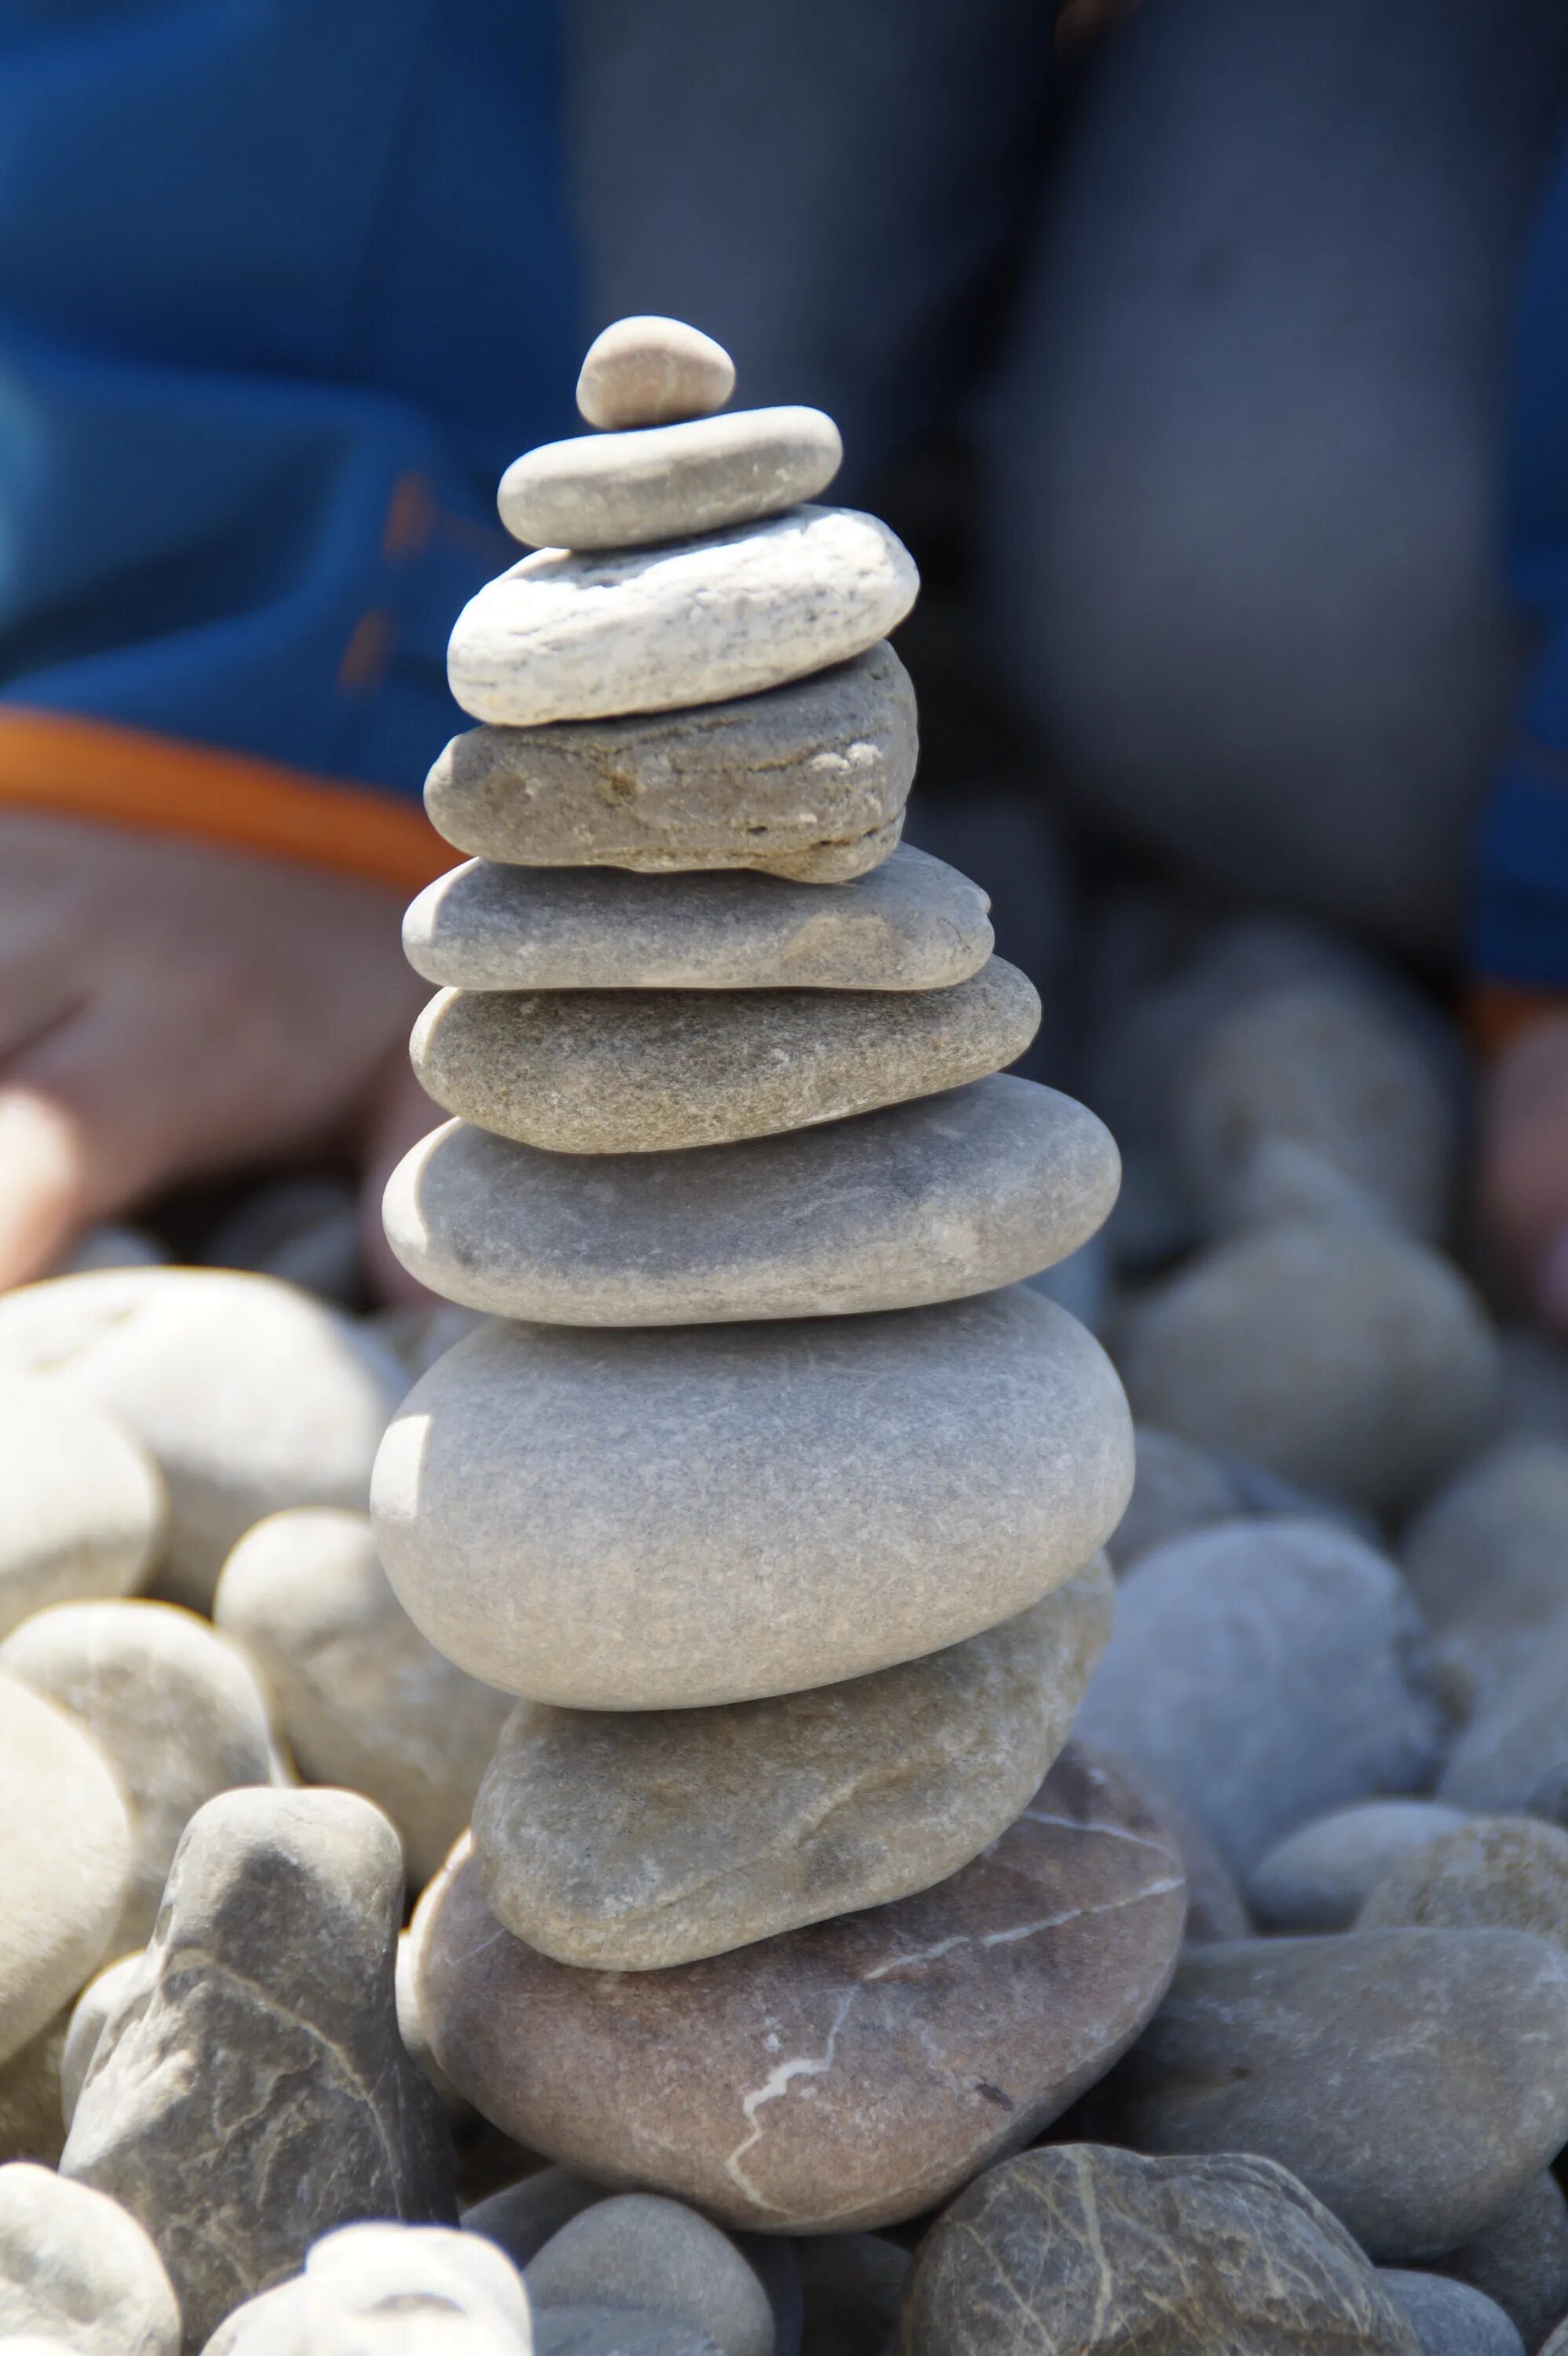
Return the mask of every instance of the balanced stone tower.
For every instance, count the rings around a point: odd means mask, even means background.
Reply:
[[[386,1569],[412,1619],[462,1668],[521,1697],[477,1799],[472,1836],[423,1901],[416,1922],[421,2009],[441,2065],[481,2111],[524,2143],[601,2179],[675,2192],[733,2224],[784,2233],[850,2229],[919,2213],[1053,2118],[1127,2046],[1164,1992],[1182,1934],[1183,1873],[1160,1822],[1114,1769],[1062,1749],[1112,1610],[1103,1547],[1132,1482],[1131,1425],[1115,1374],[1091,1334],[1027,1282],[1100,1226],[1119,1182],[1112,1139],[1081,1105],[1003,1071],[1029,1045],[1040,1012],[1032,985],[993,954],[986,895],[953,869],[899,842],[917,750],[912,684],[887,639],[917,594],[909,554],[873,517],[816,504],[841,456],[832,421],[805,407],[723,413],[734,372],[720,347],[677,322],[635,318],[599,337],[578,386],[593,434],[530,452],[501,481],[501,516],[531,553],[470,602],[450,647],[453,693],[482,724],[447,747],[426,788],[433,823],[469,859],[414,902],[404,935],[411,963],[440,990],[413,1033],[415,1069],[451,1120],[407,1156],[388,1188],[386,1228],[401,1262],[439,1294],[492,1315],[412,1391],[382,1445],[372,1500]]]

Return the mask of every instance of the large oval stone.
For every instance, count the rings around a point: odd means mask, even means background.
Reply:
[[[518,725],[674,709],[763,691],[859,655],[888,634],[911,610],[920,587],[915,565],[895,534],[878,519],[851,509],[804,506],[770,521],[645,549],[580,555],[543,549],[486,584],[464,607],[451,636],[447,675],[457,703],[482,722]]]
[[[972,979],[950,990],[905,993],[855,991],[442,991],[422,1012],[410,1041],[414,1071],[425,1091],[449,1112],[517,1141],[564,1153],[635,1153],[716,1144],[807,1127],[957,1087],[1011,1064],[1030,1043],[1040,1019],[1038,993],[1018,969],[993,957]]]
[[[1133,1472],[1130,1419],[1115,1374],[1097,1343],[1063,1311],[1022,1285],[954,1304],[863,1318],[613,1333],[496,1323],[452,1350],[411,1393],[384,1440],[372,1488],[381,1559],[405,1608],[435,1646],[474,1676],[536,1699],[592,1709],[669,1709],[801,1690],[924,1655],[1006,1619],[1064,1582],[1099,1548],[1124,1507]]]
[[[773,515],[821,494],[837,472],[843,453],[837,428],[822,411],[803,407],[776,407],[564,440],[539,446],[512,462],[502,477],[496,499],[502,520],[514,538],[537,548],[607,551],[694,536]]]
[[[499,1921],[530,1946],[566,1964],[636,1970],[681,1964],[927,1888],[965,1864],[1019,1815],[1065,1740],[1075,1708],[1111,1626],[1115,1589],[1103,1558],[1022,1615],[927,1657],[804,1693],[705,1709],[610,1713],[521,1703],[507,1725],[474,1807],[474,1842],[485,1899]]]
[[[1002,1286],[1061,1261],[1099,1227],[1115,1200],[1120,1166],[1109,1131],[1082,1105],[1030,1081],[997,1074],[965,1088],[774,1138],[670,1152],[583,1156],[549,1152],[455,1122],[421,1140],[399,1166],[387,1190],[382,1215],[392,1250],[412,1276],[445,1299],[498,1315],[553,1324],[643,1325],[819,1316],[914,1306]]]
[[[667,1971],[625,1974],[581,1971],[549,1960],[507,1934],[485,1908],[475,1862],[459,1852],[433,1904],[421,1952],[421,2003],[439,2060],[466,2094],[506,2132],[603,2180],[675,2192],[728,2223],[794,2234],[872,2226],[919,2213],[1033,2136],[1125,2050],[1160,1997],[1176,1961],[1184,1914],[1183,1871],[1168,1835],[1113,1768],[1068,1750],[1021,1817],[981,1856],[932,1890]]]
[[[952,987],[980,969],[993,948],[987,895],[955,869],[906,844],[868,875],[834,890],[744,873],[650,877],[593,869],[538,869],[477,860],[440,878],[414,899],[404,918],[403,945],[411,964],[433,983],[478,990],[728,990],[799,988],[900,991]]]

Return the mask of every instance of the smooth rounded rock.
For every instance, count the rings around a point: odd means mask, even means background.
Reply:
[[[145,1973],[145,1950],[136,1949],[120,1955],[99,1970],[82,1990],[71,2008],[60,2058],[59,2079],[60,2104],[64,2126],[68,2128],[101,2039],[108,2025],[132,1999]]]
[[[610,324],[592,340],[584,358],[575,391],[578,408],[587,423],[601,429],[618,430],[709,415],[722,408],[733,391],[736,372],[731,357],[716,340],[681,321],[658,315],[633,315]]]
[[[1379,2270],[1379,2280],[1397,2304],[1415,2332],[1420,2356],[1526,2356],[1525,2346],[1514,2324],[1494,2302],[1467,2285],[1424,2272],[1387,2268]]]
[[[931,1891],[665,1972],[586,1973],[551,1962],[506,1934],[485,1908],[473,1860],[457,1858],[442,1888],[421,1957],[421,1996],[442,2065],[505,2131],[613,2183],[646,2185],[689,2201],[723,2222],[792,2233],[844,2231],[914,2215],[947,2197],[989,2159],[1029,2140],[1123,2052],[1160,1997],[1179,1945],[1185,1898],[1179,1860],[1159,1826],[1115,1772],[1068,1750],[1029,1807],[983,1855]]]
[[[502,521],[515,539],[535,547],[599,552],[687,538],[766,518],[818,497],[838,472],[842,443],[832,419],[812,407],[776,407],[557,442],[535,448],[513,462],[502,477],[496,499]]]
[[[1154,1547],[1237,1515],[1243,1509],[1226,1465],[1208,1452],[1151,1425],[1140,1424],[1135,1429],[1136,1465],[1134,1486],[1125,1515],[1107,1548],[1118,1570],[1128,1567]]]
[[[462,2230],[484,2235],[501,2248],[519,2269],[525,2269],[540,2250],[580,2213],[612,2196],[607,2186],[566,2169],[551,2164],[473,2204],[462,2213]]]
[[[413,900],[403,920],[403,949],[416,970],[435,984],[477,990],[804,988],[900,991],[952,987],[978,970],[992,950],[987,894],[956,870],[906,843],[869,874],[833,890],[741,872],[659,877],[591,868],[543,869],[475,860],[438,879]]]
[[[1083,2107],[1089,2130],[1147,2153],[1249,2151],[1274,2158],[1299,2177],[1379,2263],[1417,2264],[1467,2241],[1519,2198],[1568,2136],[1568,1956],[1542,1938],[1512,1931],[1396,1929],[1317,1938],[1247,1941],[1189,1950],[1165,2003],[1132,2053]]]
[[[304,2267],[305,2287],[319,2307],[343,2314],[366,2314],[429,2303],[438,2325],[443,2305],[474,2321],[492,2318],[526,2352],[530,2329],[530,2302],[516,2267],[494,2244],[450,2227],[389,2222],[377,2220],[349,2224],[323,2236],[312,2245]]]
[[[907,551],[884,522],[856,510],[806,505],[757,524],[625,552],[539,551],[485,585],[465,605],[451,635],[448,680],[458,705],[482,722],[517,727],[670,710],[754,693],[848,660],[876,644],[905,617],[918,595],[919,577]]]
[[[524,1702],[509,1722],[475,1806],[474,1844],[486,1902],[500,1922],[533,1948],[565,1964],[637,1970],[681,1964],[928,1888],[969,1861],[1019,1815],[1064,1742],[1082,1692],[1110,1629],[1115,1594],[1107,1569],[1097,1563],[1016,1619],[935,1655],[811,1692],[706,1709],[649,1713],[565,1711]]]
[[[722,2356],[713,2340],[691,2324],[635,2309],[597,2305],[577,2305],[540,2309],[535,2320],[534,2356]]]
[[[1537,2175],[1522,2195],[1471,2241],[1429,2263],[1433,2270],[1475,2286],[1509,2316],[1530,2351],[1539,2350],[1559,2318],[1568,2314],[1568,2203],[1552,2170]]]
[[[1422,1790],[1437,1762],[1442,1725],[1420,1617],[1395,1569],[1365,1543],[1330,1524],[1281,1518],[1220,1524],[1148,1552],[1120,1582],[1116,1625],[1076,1721],[1084,1739],[1127,1755],[1197,1814],[1232,1871],[1244,1878],[1267,1848],[1324,1809],[1373,1794]]]
[[[1357,1931],[1407,1924],[1435,1928],[1499,1927],[1534,1933],[1568,1950],[1568,1833],[1554,1825],[1524,1818],[1474,1818],[1399,1862],[1372,1888],[1356,1920]]]
[[[0,1675],[0,2062],[31,2040],[104,1959],[129,1888],[133,1841],[125,1804],[104,1755],[69,1716],[13,1677]]]
[[[145,1267],[85,1274],[30,1286],[0,1298],[0,1371],[34,1376],[113,1415],[142,1441],[161,1467],[171,1504],[168,1551],[160,1583],[172,1600],[207,1610],[223,1559],[245,1529],[268,1513],[299,1504],[363,1506],[375,1445],[406,1383],[394,1358],[347,1320],[275,1280],[225,1270]]]
[[[336,1508],[300,1508],[267,1518],[246,1534],[225,1565],[213,1606],[218,1626],[244,1645],[266,1678],[293,1758],[306,1779],[363,1792],[389,1815],[403,1839],[411,1879],[421,1886],[435,1874],[468,1820],[474,1798],[512,1700],[464,1674],[430,1645],[400,1605],[379,1560],[368,1516]]]
[[[174,2290],[155,2247],[134,2218],[111,2198],[38,2166],[16,2164],[0,2169],[0,2341],[9,2348],[12,2335],[36,2334],[49,2342],[64,2342],[81,2356],[176,2356],[181,2343],[181,2319]]]
[[[1087,1108],[1033,1082],[998,1073],[964,1088],[781,1136],[685,1151],[614,1155],[560,1154],[454,1123],[419,1141],[395,1171],[382,1206],[388,1238],[401,1265],[434,1292],[496,1315],[546,1323],[640,1326],[834,1315],[917,1306],[998,1288],[1061,1261],[1100,1226],[1115,1200],[1120,1166],[1110,1134]]]
[[[1340,2224],[1294,2177],[1267,2159],[1240,2153],[1175,2160],[1082,2143],[1029,2151],[992,2169],[971,2184],[923,2239],[909,2284],[900,2345],[906,2356],[1115,2356],[1205,2350],[1228,2356],[1418,2356],[1417,2342],[1402,2311]]]
[[[221,1790],[272,1782],[272,1746],[265,1697],[245,1655],[190,1612],[154,1601],[69,1603],[35,1616],[0,1645],[0,1667],[69,1713],[97,1742],[112,1767],[130,1819],[133,1841],[131,1881],[110,1945],[115,1954],[145,1944],[155,1920],[166,1876],[181,1835],[197,1808]]]
[[[1568,1826],[1568,1716],[1563,1702],[1568,1688],[1568,1618],[1539,1630],[1529,1659],[1484,1692],[1450,1752],[1437,1787],[1438,1798],[1470,1814],[1537,1815]]]
[[[167,1509],[163,1482],[147,1451],[109,1416],[38,1383],[0,1376],[0,1430],[5,1434],[0,1467],[0,1635],[51,1604],[88,1597],[120,1597],[133,1591],[149,1574],[163,1541]]]
[[[526,2286],[536,2309],[598,2304],[641,2310],[704,2331],[725,2356],[773,2356],[775,2335],[773,2311],[759,2278],[729,2238],[693,2210],[656,2194],[628,2194],[603,2201],[583,2211],[553,2236],[528,2265]]]
[[[1277,1931],[1326,1932],[1349,1929],[1369,1894],[1397,1867],[1468,1821],[1463,1814],[1427,1798],[1369,1799],[1312,1818],[1265,1852],[1251,1872],[1246,1891],[1253,1912],[1264,1927]]]
[[[1403,1568],[1452,1676],[1470,1705],[1531,1663],[1541,1635],[1568,1614],[1568,1447],[1541,1437],[1506,1438],[1486,1451],[1432,1498],[1404,1535],[1401,1551]]]
[[[1204,1448],[1233,1451],[1313,1491],[1386,1513],[1404,1508],[1482,1436],[1498,1402],[1499,1369],[1496,1338],[1473,1291],[1448,1261],[1389,1228],[1349,1221],[1285,1222],[1239,1235],[1204,1253],[1147,1295],[1131,1314],[1120,1361],[1136,1414]]]
[[[727,699],[688,710],[539,727],[479,728],[453,738],[428,775],[424,793],[426,811],[442,837],[470,854],[533,868],[607,866],[651,873],[743,869],[809,884],[847,883],[878,868],[894,851],[917,757],[916,699],[908,674],[891,646],[881,643],[851,660],[761,694]]]
[[[859,991],[441,992],[424,1011],[411,1035],[412,1066],[422,1088],[444,1109],[494,1133],[560,1153],[623,1154],[711,1145],[793,1130],[954,1088],[1010,1065],[1028,1046],[1040,1024],[1040,998],[1024,975],[994,956],[980,971],[954,989],[902,994]]]
[[[927,1654],[1007,1619],[1063,1583],[1094,1554],[1123,1509],[1131,1475],[1131,1431],[1118,1384],[1099,1345],[1063,1312],[1022,1285],[956,1303],[865,1318],[613,1333],[496,1323],[462,1344],[417,1386],[390,1428],[376,1468],[374,1515],[382,1560],[406,1610],[435,1645],[471,1674],[534,1699],[589,1709],[672,1709],[804,1690]]]

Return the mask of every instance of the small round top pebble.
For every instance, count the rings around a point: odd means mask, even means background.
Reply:
[[[730,356],[716,341],[684,323],[659,316],[633,316],[612,324],[594,339],[584,359],[576,391],[578,411],[591,425],[610,431],[681,422],[712,414],[723,407],[734,389],[735,370]]]

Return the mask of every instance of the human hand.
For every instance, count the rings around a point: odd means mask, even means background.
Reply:
[[[1538,1018],[1501,1048],[1488,1076],[1482,1108],[1480,1195],[1483,1213],[1511,1269],[1522,1280],[1532,1305],[1545,1323],[1568,1333],[1568,1011]]]
[[[345,1141],[365,1150],[376,1173],[438,1116],[417,1099],[406,1061],[406,1032],[426,992],[400,956],[399,897],[381,888],[187,840],[9,810],[0,816],[0,1289],[47,1269],[81,1226],[119,1212],[177,1180]],[[379,1243],[379,1187],[366,1221]],[[376,1253],[377,1276],[392,1263]]]

